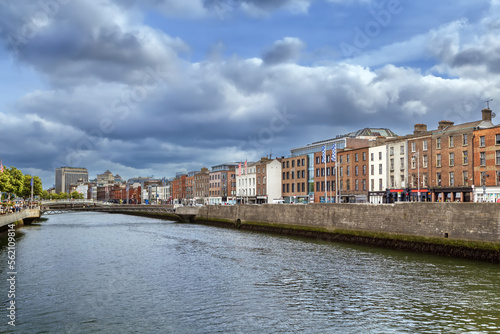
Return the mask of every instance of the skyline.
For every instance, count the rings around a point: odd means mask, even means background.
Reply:
[[[0,71],[3,75],[0,100],[0,131],[3,143],[0,158],[6,166],[14,166],[30,174],[41,176],[45,190],[53,185],[55,168],[65,166],[86,167],[93,176],[109,170],[127,179],[139,176],[172,177],[179,171],[187,172],[229,161],[257,160],[263,155],[288,156],[291,148],[369,127],[389,128],[400,136],[412,132],[414,123],[424,123],[433,130],[441,119],[461,123],[480,119],[487,100],[494,113],[498,108],[500,57],[500,0],[439,2],[402,0],[375,1],[303,0],[248,1],[222,0],[159,1],[109,0],[91,3],[75,0],[51,0],[33,3],[26,0],[12,4],[0,0]]]

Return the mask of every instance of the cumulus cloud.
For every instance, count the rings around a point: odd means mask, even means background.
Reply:
[[[305,47],[304,43],[300,39],[292,37],[286,37],[283,39],[275,42],[269,50],[263,55],[263,59],[266,64],[272,65],[294,61],[298,59],[300,55],[300,51]]]

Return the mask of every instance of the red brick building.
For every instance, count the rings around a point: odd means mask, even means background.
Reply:
[[[490,202],[497,202],[500,198],[500,125],[485,129],[479,129],[474,131],[473,136],[474,156],[473,160],[474,170],[474,181],[476,201],[481,202],[485,201]]]
[[[309,159],[308,155],[302,155],[297,157],[283,158],[281,159],[282,169],[282,197],[286,203],[309,203],[309,195],[308,173]]]

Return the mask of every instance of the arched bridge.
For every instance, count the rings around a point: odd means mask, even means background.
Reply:
[[[88,211],[97,212],[132,214],[137,214],[146,216],[150,214],[155,217],[162,216],[168,217],[186,222],[192,222],[198,213],[198,207],[180,207],[176,208],[172,205],[141,205],[117,204],[87,200],[59,200],[57,201],[46,201],[41,203],[41,214],[44,215],[56,214],[66,212]]]

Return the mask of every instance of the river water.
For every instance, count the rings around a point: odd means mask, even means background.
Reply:
[[[132,216],[92,213],[72,213],[49,216],[48,220],[16,230],[15,327],[8,325],[9,290],[6,240],[0,245],[1,293],[4,301],[0,327],[3,333],[305,333],[500,333],[500,265],[319,241],[172,222]]]

